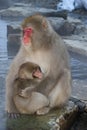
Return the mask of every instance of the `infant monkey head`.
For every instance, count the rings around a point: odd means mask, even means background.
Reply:
[[[43,74],[39,66],[36,64],[29,62],[25,62],[27,63],[22,64],[19,69],[18,76],[19,78],[24,79],[42,79],[43,78]]]

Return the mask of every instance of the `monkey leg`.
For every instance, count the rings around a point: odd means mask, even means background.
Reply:
[[[10,113],[18,113],[18,111],[15,105],[13,98],[14,92],[13,87],[9,88],[6,88],[6,110],[9,116],[10,115],[12,114]]]
[[[50,110],[50,107],[44,107],[42,108],[37,110],[36,114],[39,115],[43,115],[47,114]]]
[[[13,99],[13,94],[12,96],[13,93],[9,93],[9,95],[7,95],[7,100],[6,98],[7,102],[6,100],[7,105],[6,108],[7,114],[7,118],[11,118],[14,119],[20,117],[19,111],[18,111],[16,107]],[[8,91],[10,92],[10,90]]]
[[[36,112],[40,109],[45,107],[49,105],[49,100],[46,98],[47,97],[42,94],[37,92],[32,92],[31,96],[28,98],[24,98],[20,96],[18,96],[18,95],[14,97],[14,101],[17,108],[21,114],[32,114]]]
[[[71,74],[69,70],[67,69],[65,69],[63,74],[59,80],[58,81],[56,85],[49,94],[48,97],[50,102],[50,106],[51,108],[60,106],[64,104],[65,104],[69,97],[71,93]]]

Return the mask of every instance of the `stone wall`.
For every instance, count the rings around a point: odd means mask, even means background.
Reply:
[[[31,4],[36,6],[39,7],[52,8],[56,9],[57,7],[57,5],[58,1],[61,1],[59,0],[14,0],[12,1],[18,2],[31,3]]]

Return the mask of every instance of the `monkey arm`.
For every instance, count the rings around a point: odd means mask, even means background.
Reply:
[[[11,68],[6,78],[6,111],[9,113],[18,113],[18,110],[17,110],[13,100],[14,92],[14,87],[13,86],[15,85],[13,85],[16,74],[15,75],[16,70],[15,72],[13,68],[14,68],[14,65],[12,64]],[[13,72],[14,72],[14,73],[13,74]]]
[[[65,104],[68,99],[69,99],[71,92],[71,74],[70,70],[66,69],[64,69],[64,71],[61,76],[59,80],[57,80],[57,81],[54,88],[53,87],[52,92],[51,90],[48,96],[48,98],[50,102],[50,108],[57,107],[58,107]]]
[[[53,89],[53,85],[55,88],[55,79],[54,78],[49,76],[50,77],[47,77],[39,83],[35,89],[36,89],[36,91],[41,93],[45,95],[46,96],[49,94],[47,93],[51,93],[49,92]],[[52,76],[52,75],[51,74],[51,76]]]
[[[9,71],[6,78],[6,111],[9,113],[18,113],[18,111],[16,107],[13,99],[14,93],[14,82],[17,77],[18,70],[20,65],[15,63],[21,63],[21,62],[17,62],[17,59],[19,61],[18,58],[15,58],[12,63],[10,67]],[[20,57],[19,55],[18,57]]]

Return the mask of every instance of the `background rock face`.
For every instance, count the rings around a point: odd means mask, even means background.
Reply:
[[[11,1],[9,0],[0,0],[0,9],[7,8],[11,5]]]
[[[13,3],[18,2],[20,3],[21,2],[30,4],[28,3],[32,3],[31,4],[39,7],[43,7],[47,8],[45,7],[50,8],[57,8],[57,3],[61,0],[12,0],[9,2]],[[1,0],[4,4],[8,2],[8,0]],[[1,5],[1,4],[0,3],[0,5]]]

